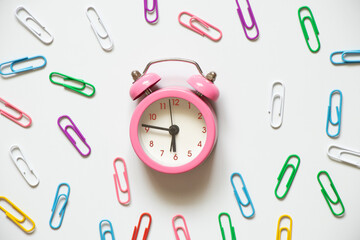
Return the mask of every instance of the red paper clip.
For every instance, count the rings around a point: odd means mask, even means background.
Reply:
[[[119,203],[125,205],[129,204],[130,200],[130,194],[128,177],[127,172],[126,165],[124,159],[120,158],[116,158],[113,163],[114,168],[115,170],[115,174],[113,174],[114,178],[116,192]],[[126,187],[123,189],[120,183],[119,177],[116,166],[116,161],[120,161],[122,162],[124,167],[124,171],[123,173],[126,184]],[[120,198],[118,189],[120,189],[121,192],[126,194],[127,192],[128,198],[126,201],[122,201]]]
[[[134,227],[133,235],[131,240],[135,240],[137,239],[140,228],[141,223],[144,216],[147,216],[149,218],[149,222],[147,227],[145,229],[144,234],[142,240],[146,240],[149,233],[150,227],[152,220],[152,218],[150,214],[145,212],[141,215],[137,226]]]
[[[178,20],[180,24],[189,29],[203,36],[205,36],[214,41],[219,41],[222,37],[222,33],[219,29],[212,25],[208,23],[196,16],[187,12],[181,12],[178,17]],[[214,29],[220,34],[218,38],[215,38],[211,36],[197,27],[198,26],[195,26],[193,22],[197,22],[202,26],[208,31],[209,31],[209,27],[210,28]],[[190,16],[189,25],[188,25],[181,21],[181,18],[183,14]]]
[[[17,117],[14,116],[1,109],[0,110],[0,114],[3,115],[14,122],[23,127],[26,128],[30,126],[32,122],[32,120],[29,115],[28,115],[11,104],[1,98],[0,97],[0,102],[4,103],[6,107],[10,108],[14,110],[18,113],[19,113],[19,116]],[[29,123],[27,124],[26,125],[21,123],[20,121],[24,116],[27,120],[28,118]]]

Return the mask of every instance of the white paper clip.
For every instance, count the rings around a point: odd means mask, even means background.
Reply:
[[[270,114],[270,123],[271,127],[275,128],[279,128],[282,124],[283,120],[284,108],[285,92],[285,88],[284,84],[278,81],[273,83],[271,93],[270,105],[268,113]],[[275,110],[274,111],[275,103],[276,99],[279,99],[280,103],[280,107],[276,113],[279,116],[275,118],[274,114]],[[277,86],[278,84],[280,89],[276,90]]]
[[[99,43],[103,49],[103,50],[107,51],[111,51],[113,48],[113,42],[110,37],[99,15],[95,9],[95,8],[91,6],[87,8],[86,13],[88,19],[90,23],[94,33]],[[91,12],[92,10],[95,14],[98,21],[99,22],[102,29],[99,32],[97,29],[93,23],[94,23],[91,19],[89,12]],[[106,42],[108,42],[110,43],[106,45]]]
[[[25,158],[22,152],[19,147],[20,146],[14,145],[10,147],[10,155],[14,163],[24,178],[31,187],[36,187],[39,183],[39,179],[37,175],[34,171],[31,165]],[[24,164],[20,164],[19,161],[22,161],[27,167],[28,168],[24,168],[22,165]],[[18,154],[13,154],[16,152],[18,152]]]
[[[50,44],[53,42],[54,38],[45,28],[42,24],[38,21],[22,6],[21,6],[16,9],[15,14],[16,17],[21,24],[26,28],[36,37],[45,44]],[[35,24],[37,25],[37,29],[35,29],[31,26],[35,25],[30,22],[36,23]],[[25,14],[21,14],[22,11]],[[23,15],[25,16],[20,16]]]
[[[349,149],[345,149],[345,148],[333,145],[330,145],[328,149],[328,150],[327,154],[329,158],[335,161],[342,162],[352,165],[356,166],[356,167],[360,168],[360,152],[357,152]],[[345,156],[348,156],[348,158],[345,158]]]

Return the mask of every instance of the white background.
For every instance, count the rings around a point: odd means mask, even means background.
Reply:
[[[113,225],[116,239],[129,239],[141,213],[147,211],[154,217],[148,239],[175,239],[170,219],[177,214],[184,214],[192,239],[221,239],[217,216],[222,210],[230,213],[238,239],[275,239],[278,218],[283,214],[289,214],[293,220],[293,239],[333,239],[352,240],[359,239],[360,206],[359,169],[332,161],[326,155],[327,147],[333,143],[360,151],[360,92],[359,66],[333,66],[329,60],[330,53],[337,50],[359,49],[360,2],[356,0],[336,1],[279,1],[253,0],[251,5],[260,30],[260,37],[255,43],[246,39],[237,14],[235,0],[224,1],[204,0],[169,1],[159,0],[159,23],[150,26],[143,17],[143,1],[89,1],[1,0],[0,5],[1,52],[0,63],[28,56],[44,55],[49,62],[44,69],[7,79],[0,79],[0,96],[30,115],[34,122],[29,129],[22,128],[4,117],[0,117],[0,194],[9,198],[36,222],[36,231],[28,236],[0,212],[0,240],[40,239],[100,239],[98,225],[101,219],[109,219]],[[193,171],[176,176],[160,174],[149,169],[135,155],[129,140],[129,124],[131,115],[137,104],[131,100],[128,93],[132,82],[131,71],[137,69],[141,71],[149,61],[167,57],[181,57],[196,60],[206,73],[214,69],[218,75],[216,83],[220,90],[221,97],[214,105],[217,111],[219,130],[218,142],[212,155],[205,163]],[[327,170],[332,178],[346,208],[345,215],[339,219],[332,215],[320,191],[316,176],[320,170]],[[178,23],[177,16],[182,11],[188,11],[202,18],[222,30],[224,38],[215,43],[183,27]],[[89,158],[82,158],[58,128],[56,121],[63,114],[70,115],[93,149]],[[297,15],[298,8],[305,5],[311,8],[320,32],[321,50],[314,55],[306,46]],[[342,129],[339,139],[330,139],[325,132],[327,110],[330,91],[340,89],[343,93]],[[268,112],[271,85],[274,80],[282,80],[286,87],[284,122],[279,130],[270,128]],[[125,208],[117,202],[113,180],[113,160],[118,156],[126,159],[132,198],[131,204]],[[50,46],[44,45],[23,27],[14,16],[15,9],[22,4],[56,37]],[[287,197],[281,202],[274,195],[277,177],[286,159],[291,154],[298,154],[301,159],[300,167]],[[256,209],[255,217],[249,220],[242,217],[230,185],[230,175],[234,172],[241,172]],[[54,71],[80,78],[95,85],[97,94],[92,98],[87,98],[52,84],[47,76]],[[61,229],[54,231],[48,226],[56,188],[60,182],[70,183],[71,193]],[[29,187],[10,160],[9,149],[12,144],[18,144],[39,175],[41,184],[35,188]],[[114,49],[109,54],[100,48],[85,14],[85,9],[91,4],[97,9],[114,42]],[[174,85],[197,73],[193,66],[177,63],[154,66],[151,70],[164,77],[160,86]]]

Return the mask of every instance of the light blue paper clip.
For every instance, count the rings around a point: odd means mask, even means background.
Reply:
[[[38,55],[40,56],[30,57],[32,58],[27,57],[21,58],[19,59],[6,62],[0,64],[0,74],[3,75],[9,75],[16,74],[41,68],[43,68],[47,63],[46,57]],[[41,58],[45,61],[44,62],[42,65],[33,67],[34,66],[31,66],[16,70],[14,69],[14,65],[22,62],[29,61],[35,59],[39,59],[37,58]],[[2,72],[3,66],[5,65],[10,65],[9,67],[11,71],[11,72],[6,73]]]
[[[56,229],[60,228],[61,225],[63,220],[67,204],[70,192],[70,186],[66,183],[60,183],[58,187],[56,193],[55,198],[52,209],[52,214],[50,219],[49,224],[52,229]],[[52,223],[57,206],[60,201],[60,199],[63,197],[65,199],[64,203],[59,213],[60,221],[58,225],[59,226],[53,226]],[[65,193],[59,195],[59,191],[61,187],[62,186],[67,186],[68,189],[67,194],[63,194]]]
[[[106,240],[105,234],[106,235],[108,232],[111,236],[111,239],[114,240],[115,240],[113,228],[111,222],[108,220],[105,219],[103,220],[99,223],[99,228],[101,240]],[[102,231],[102,225],[104,221],[104,224],[109,224],[110,228],[110,230],[108,230]]]
[[[342,103],[342,92],[339,90],[333,90],[330,94],[328,110],[327,116],[326,131],[327,135],[332,138],[338,137],[340,133],[341,125],[341,121]],[[339,106],[336,106],[336,109],[337,121],[334,122],[331,117],[332,99],[333,95],[338,93],[340,96],[340,101]],[[338,130],[337,133],[333,134],[330,134],[329,131],[329,123],[333,126],[338,126]]]
[[[332,53],[331,53],[330,57],[330,61],[335,65],[339,65],[353,63],[360,63],[360,60],[352,60],[346,59],[346,56],[351,55],[360,55],[360,50],[346,50],[344,51],[336,51]],[[337,62],[336,63],[333,59],[334,55],[340,55],[341,53],[341,61]]]
[[[239,206],[240,210],[242,214],[245,218],[251,218],[255,214],[255,210],[249,194],[243,179],[241,175],[238,173],[233,173],[231,176],[231,183],[234,190],[234,193]],[[243,185],[243,187],[242,188],[247,199],[247,203],[243,203],[240,198],[237,190],[236,189],[233,179],[235,175],[239,176]],[[246,207],[248,206],[250,205],[252,209],[252,213],[249,215],[245,215],[243,211],[242,206]]]

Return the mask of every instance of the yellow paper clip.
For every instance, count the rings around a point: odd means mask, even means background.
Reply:
[[[18,207],[5,197],[4,196],[0,196],[0,201],[3,200],[13,207],[13,209],[17,211],[23,218],[21,220],[17,218],[14,216],[1,206],[0,205],[0,210],[2,210],[11,221],[12,221],[19,227],[24,231],[27,233],[31,233],[34,229],[35,228],[35,224],[34,221],[18,208]],[[33,226],[29,229],[26,229],[22,224],[27,220],[30,221],[32,225]]]
[[[281,233],[282,231],[286,231],[287,232],[287,236],[286,240],[291,240],[292,230],[292,218],[288,215],[282,215],[279,219],[278,221],[277,230],[276,240],[281,240]],[[290,221],[290,226],[289,228],[285,227],[281,227],[280,229],[280,225],[281,221],[283,218],[288,218]]]

